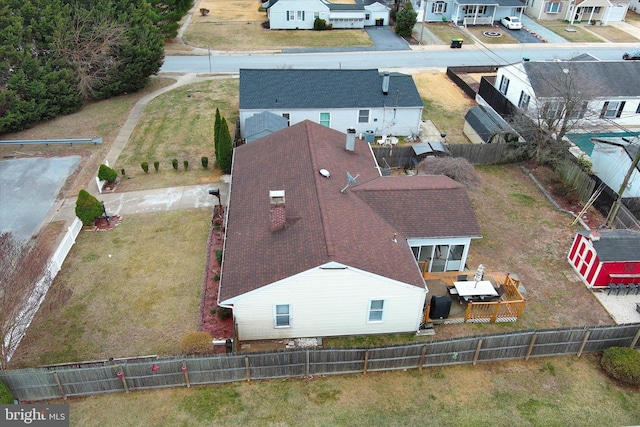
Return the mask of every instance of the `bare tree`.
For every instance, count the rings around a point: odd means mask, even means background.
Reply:
[[[8,364],[21,339],[43,300],[52,281],[52,276],[49,271],[46,249],[32,241],[27,243],[16,240],[10,232],[5,232],[0,235],[0,338],[0,369],[7,369]]]
[[[573,130],[579,123],[581,127],[595,126],[591,119],[598,117],[599,113],[593,110],[592,102],[599,93],[599,89],[581,66],[581,61],[556,61],[524,63],[528,78],[535,93],[530,98],[531,102],[523,102],[523,96],[528,100],[530,95],[523,92],[519,108],[515,109],[511,122],[515,129],[531,143],[534,152],[530,153],[540,164],[549,158],[561,157],[566,151],[567,146],[563,139],[565,135]]]
[[[417,171],[418,175],[444,175],[462,184],[471,189],[479,187],[482,183],[482,179],[469,161],[460,157],[456,158],[450,157],[434,157],[430,156],[421,161],[417,167]]]
[[[84,98],[89,99],[94,95],[96,88],[107,80],[109,70],[117,67],[118,59],[117,50],[122,44],[126,28],[110,19],[95,12],[80,9],[76,9],[69,21],[69,27],[61,25],[57,28],[55,36],[56,55],[70,62],[74,65],[78,78],[78,90]]]

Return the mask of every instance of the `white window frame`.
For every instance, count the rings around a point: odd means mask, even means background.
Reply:
[[[443,1],[436,1],[432,6],[432,13],[438,14],[442,14],[446,12],[447,6],[447,4]]]
[[[550,14],[556,14],[560,12],[561,10],[561,2],[548,2],[546,6],[545,7],[545,13]]]
[[[625,103],[624,101],[606,101],[603,106],[602,112],[601,113],[600,118],[618,118],[621,116]]]
[[[561,117],[564,106],[564,102],[559,100],[553,100],[545,103],[543,109],[544,107],[544,119],[557,119]]]
[[[331,127],[331,113],[329,112],[321,112],[319,115],[319,124],[323,125],[327,127]],[[328,117],[328,119],[324,119],[323,121],[323,115],[327,115]]]
[[[530,101],[530,96],[526,93],[523,91],[521,91],[520,100],[519,98],[518,107],[521,109],[526,112],[528,108]]]
[[[373,299],[369,301],[369,306],[367,318],[367,323],[383,323],[385,319],[385,313],[386,299]],[[374,307],[374,303],[378,303],[382,301],[382,305],[380,308]],[[371,317],[375,314],[374,318]],[[379,313],[379,319],[377,317]]]
[[[370,111],[371,110],[365,109],[361,110],[358,110],[358,123],[369,123]]]
[[[274,328],[290,328],[292,323],[292,311],[291,304],[276,304],[273,306],[274,322]],[[278,310],[279,307],[287,307],[287,313],[279,313]],[[283,321],[286,315],[286,324],[279,324],[279,318],[282,318]]]
[[[506,95],[508,90],[509,82],[510,82],[509,78],[503,75],[502,77],[501,75],[501,79],[499,87],[499,91],[504,95]]]
[[[579,107],[578,109],[578,106],[573,110],[569,116],[570,119],[583,119],[588,108],[588,101],[583,101]]]
[[[286,119],[287,121],[287,125],[289,128],[290,124],[290,113],[282,113],[282,117]]]

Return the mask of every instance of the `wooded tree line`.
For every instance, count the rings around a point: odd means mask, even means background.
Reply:
[[[147,84],[150,76],[158,72],[164,60],[163,48],[164,40],[175,37],[180,20],[192,5],[192,0],[139,1],[135,0],[0,0],[0,134],[29,128],[39,121],[74,112],[87,101],[103,99],[139,90]]]

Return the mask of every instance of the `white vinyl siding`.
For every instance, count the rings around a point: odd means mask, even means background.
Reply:
[[[369,273],[349,268],[341,269],[326,269],[316,268],[249,293],[237,298],[234,302],[234,316],[238,326],[240,340],[273,339],[304,337],[324,337],[328,336],[378,334],[416,331],[422,318],[426,292],[424,288],[401,283]],[[274,328],[274,306],[284,303],[295,309],[295,318],[289,327]],[[371,300],[384,300],[384,322],[367,322],[371,307]]]

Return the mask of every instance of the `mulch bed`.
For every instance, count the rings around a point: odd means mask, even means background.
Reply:
[[[206,271],[201,298],[199,328],[199,330],[210,333],[214,340],[224,340],[233,338],[234,332],[233,315],[223,320],[215,313],[212,314],[213,309],[218,309],[217,301],[219,286],[219,281],[214,279],[220,275],[221,267],[216,257],[216,251],[223,249],[224,237],[224,220],[225,206],[218,205],[214,209],[214,213],[212,219],[211,229],[208,242],[207,251]],[[224,353],[226,350],[225,346],[220,345],[215,347],[215,353]]]

